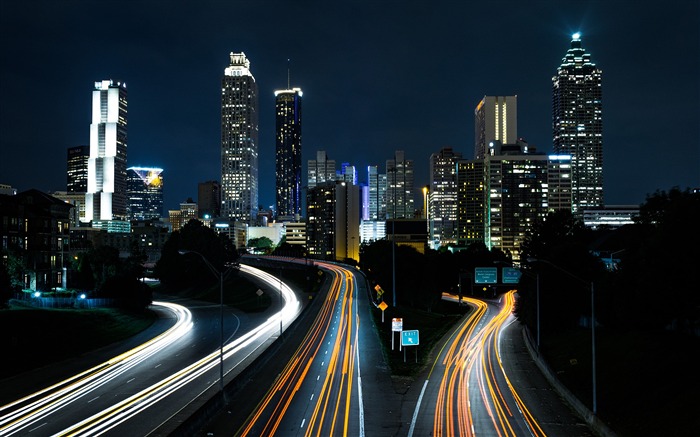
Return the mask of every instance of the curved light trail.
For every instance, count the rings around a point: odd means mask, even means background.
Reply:
[[[512,320],[511,316],[514,305],[514,290],[503,295],[503,303],[495,316],[487,317],[489,306],[481,300],[466,298],[467,303],[475,309],[461,324],[445,346],[445,351],[440,362],[444,369],[440,381],[433,419],[432,436],[472,436],[479,435],[512,436],[521,435],[525,432],[536,437],[545,435],[542,429],[528,409],[507,376],[500,358],[499,342],[501,329]],[[437,360],[431,372],[435,371]]]
[[[54,412],[69,405],[70,403],[130,369],[169,345],[189,331],[192,326],[192,316],[190,311],[186,308],[176,304],[165,302],[153,302],[153,305],[165,307],[174,313],[177,320],[175,325],[158,336],[140,345],[101,364],[51,386],[0,407],[0,436],[10,435],[21,431]]]
[[[163,334],[133,350],[60,383],[0,408],[0,412],[12,410],[0,418],[0,436],[9,435],[19,432],[60,409],[66,407],[73,401],[96,389],[102,384],[124,372],[173,342],[192,327],[191,313],[185,308],[174,304],[162,302],[153,303],[165,306],[178,313],[178,323]],[[120,402],[79,422],[57,434],[69,436],[78,435],[85,436],[100,435],[137,415],[178,390],[219,364],[220,350],[217,350],[194,363]],[[237,361],[233,368],[247,357],[237,357],[237,353],[265,336],[269,337],[276,332],[280,322],[286,326],[293,321],[300,311],[300,305],[295,295],[289,287],[270,274],[252,267],[241,265],[240,270],[267,282],[270,287],[278,289],[285,302],[284,307],[262,324],[230,342],[224,346],[224,361],[236,355]],[[217,378],[207,386],[202,392],[219,382]],[[39,398],[26,406],[22,405],[34,398]]]
[[[242,436],[271,436],[277,434],[288,435],[293,427],[295,434],[313,436],[363,435],[364,424],[362,423],[358,337],[359,317],[357,312],[356,287],[354,274],[351,270],[329,263],[315,263],[332,275],[332,284],[319,312],[306,336],[284,369],[238,433]]]

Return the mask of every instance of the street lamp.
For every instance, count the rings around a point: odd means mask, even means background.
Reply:
[[[595,295],[594,282],[590,280],[591,306],[591,313],[592,367],[592,411],[594,415],[597,415],[597,398],[596,375],[596,352],[595,329]],[[586,285],[590,283],[557,265],[545,259],[529,258],[527,260],[529,263],[540,262],[548,264],[557,269],[563,272]],[[539,342],[539,273],[538,276],[537,288],[538,292],[538,298],[537,302],[538,308],[538,344]]]
[[[205,263],[214,275],[214,276],[218,278],[220,283],[220,361],[220,390],[225,402],[226,398],[224,388],[224,368],[223,359],[224,355],[223,351],[224,341],[224,315],[223,292],[223,281],[224,277],[234,266],[232,265],[222,272],[218,270],[208,261],[206,257],[197,251],[187,250],[178,250],[179,255],[184,255],[192,253],[198,255]]]

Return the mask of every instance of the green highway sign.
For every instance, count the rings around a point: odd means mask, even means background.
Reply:
[[[498,281],[498,267],[475,267],[475,284],[496,284]]]
[[[415,346],[419,345],[419,330],[406,330],[401,332],[401,346]]]
[[[519,269],[511,267],[502,267],[502,284],[518,284],[520,280],[522,274]]]

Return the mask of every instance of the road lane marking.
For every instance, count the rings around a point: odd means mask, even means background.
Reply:
[[[136,379],[137,378],[132,378],[130,379],[125,383],[129,383]]]
[[[88,401],[88,403],[90,403],[99,398],[101,396],[98,396]]]
[[[425,390],[426,390],[427,386],[429,380],[426,380],[422,389],[415,409],[414,412],[409,430],[408,435],[407,437],[412,437],[414,432],[418,414],[419,410]]]
[[[300,428],[303,428],[305,423],[305,418],[304,418],[301,424]]]
[[[30,430],[27,432],[32,432],[46,425],[49,422],[46,422],[41,425]]]

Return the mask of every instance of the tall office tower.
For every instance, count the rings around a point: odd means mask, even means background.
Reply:
[[[443,148],[440,152],[432,154],[430,158],[430,196],[428,209],[429,233],[429,242],[432,248],[436,249],[443,245],[457,244],[457,162],[462,159],[462,154],[450,148]]]
[[[88,180],[85,219],[89,221],[126,221],[127,209],[127,190],[126,177],[127,155],[127,95],[126,84],[107,80],[95,83],[95,88],[92,95],[92,122],[90,126],[90,153],[88,161]]]
[[[505,144],[497,148],[493,155],[487,155],[484,161],[486,180],[486,200],[484,212],[484,241],[487,247],[500,249],[511,256],[514,261],[520,260],[520,248],[525,239],[531,232],[536,222],[545,218],[548,211],[548,155],[537,153],[523,141],[518,141],[515,145]]]
[[[315,160],[308,160],[308,188],[312,188],[319,184],[330,181],[336,181],[336,161],[329,159],[325,151],[317,151]]]
[[[603,206],[604,202],[603,193],[602,84],[602,71],[591,62],[590,56],[581,46],[580,34],[576,33],[572,37],[571,45],[552,79],[553,85],[553,110],[552,114],[553,146],[555,154],[571,155],[572,175],[572,212],[581,218],[584,209]]]
[[[485,187],[485,179],[484,160],[457,160],[457,167],[457,228],[458,245],[466,247],[474,243],[484,243],[484,209],[487,202]]]
[[[87,193],[88,168],[88,163],[90,152],[90,146],[84,145],[73,147],[67,149],[67,186],[66,191],[70,193]]]
[[[497,140],[503,143],[514,144],[517,139],[517,96],[485,96],[479,103],[475,110],[475,148],[474,159],[483,159],[488,152],[488,144],[492,141]]]
[[[314,258],[338,261],[349,259],[359,260],[360,236],[360,193],[359,186],[350,184],[343,181],[331,181],[316,185],[307,191],[307,219],[306,242],[308,251]]]
[[[393,159],[386,161],[387,186],[387,201],[386,214],[388,219],[403,218],[414,218],[414,199],[413,186],[414,182],[413,161],[405,159],[404,151],[396,151]]]
[[[258,96],[257,84],[250,70],[250,62],[243,53],[232,53],[230,55],[230,65],[226,68],[222,79],[221,122],[221,186],[222,216],[227,219],[244,223],[252,223],[257,218],[258,200]]]
[[[129,220],[143,220],[160,219],[163,215],[163,169],[159,168],[141,167],[129,167],[127,170],[128,214]]]
[[[199,218],[217,218],[220,216],[221,208],[221,187],[218,181],[207,181],[198,184],[198,196],[197,201]]]
[[[387,179],[386,174],[380,174],[376,165],[369,165],[368,168],[369,205],[369,220],[373,220],[386,221],[386,201]]]
[[[276,208],[278,216],[292,216],[301,214],[302,160],[302,92],[300,88],[287,89],[275,91],[276,105]]]

